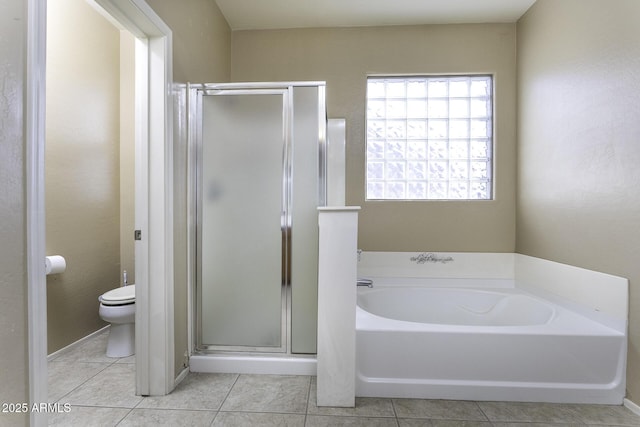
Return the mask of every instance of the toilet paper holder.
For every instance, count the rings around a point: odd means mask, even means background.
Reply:
[[[45,256],[45,269],[46,275],[63,273],[66,269],[66,261],[64,257],[59,255],[55,255],[51,256]]]

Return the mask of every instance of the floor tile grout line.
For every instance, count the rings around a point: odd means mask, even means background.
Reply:
[[[217,411],[216,417],[213,418],[215,419],[222,410],[222,409],[233,389],[237,383],[240,378],[242,374],[236,374],[236,378],[235,379],[229,388],[225,396],[221,401],[220,405]]]
[[[485,417],[485,421],[489,422],[492,426],[494,420],[491,420],[490,418],[482,408],[482,406],[480,403],[480,401],[473,401],[473,402],[482,415]]]
[[[122,423],[133,411],[136,408],[134,407],[135,408],[130,408],[128,412],[115,424],[114,423],[114,427],[116,427]]]
[[[393,398],[389,398],[389,399],[391,403],[392,408],[394,416],[396,420],[397,424],[399,424],[397,411],[396,410],[395,403]]]
[[[384,421],[392,420],[399,421],[399,418],[388,416],[377,415],[373,414],[369,415],[360,415],[338,414],[325,414],[319,413],[317,414],[309,414],[309,416],[314,417],[332,418],[359,419],[367,419],[386,420]],[[464,420],[436,419],[423,418],[403,418],[401,419],[420,420],[426,420],[449,421],[466,421]],[[288,415],[304,415],[299,413],[292,413],[272,412],[270,413]],[[261,413],[266,413],[264,412],[258,412]]]
[[[86,383],[94,378],[105,370],[109,368],[113,364],[109,364],[102,369],[97,372],[75,387],[57,399],[55,403],[59,403],[63,399],[72,393],[79,388],[86,384]],[[70,362],[57,362],[60,363],[72,363]],[[95,362],[96,364],[99,362]],[[80,405],[76,405],[74,406],[78,406]]]
[[[309,413],[310,404],[311,396],[311,390],[313,383],[313,376],[309,376],[309,382],[307,390],[307,401],[306,410],[304,415],[304,419],[303,426],[306,426]]]
[[[78,363],[95,364],[100,364],[110,366],[116,364],[134,364],[132,363],[121,363],[105,361],[87,360],[71,360],[63,361],[56,360],[48,362],[48,364],[74,364]]]
[[[122,409],[129,410],[136,409],[135,407],[121,406],[110,405],[94,404],[88,404],[84,403],[82,404],[70,404],[71,407],[87,408],[106,409]]]
[[[144,409],[142,408],[138,408],[140,404],[146,400],[146,399],[151,396],[137,395],[136,395],[134,391],[134,395],[137,396],[141,397],[141,398],[132,409]]]
[[[311,414],[311,413],[307,415],[314,416],[333,416],[347,418],[364,418],[389,419],[395,419],[399,417],[393,416],[388,416],[376,414],[333,414],[319,413]],[[299,414],[301,413],[294,413],[288,414]],[[403,417],[409,419],[412,417]],[[420,417],[412,419],[421,419]],[[339,407],[337,408],[343,409],[343,407]]]
[[[302,412],[293,412],[279,411],[257,410],[221,410],[216,412],[227,413],[232,413],[255,414],[269,414],[290,415],[306,415]],[[320,414],[309,414],[312,415],[322,415]]]
[[[116,366],[116,362],[112,362],[114,363],[109,364],[99,371],[69,391],[57,400],[56,402],[61,403],[63,399],[75,392],[86,384],[94,379],[105,371],[113,366]],[[73,406],[87,407],[100,408],[111,408],[128,409],[133,410],[144,400],[144,396],[135,395],[135,391],[133,395],[135,397],[140,397],[140,399],[133,407],[121,406],[117,406],[102,404],[74,404],[70,402],[66,402]]]
[[[71,405],[74,406],[81,406],[101,408],[122,409],[140,410],[161,411],[173,411],[196,412],[240,412],[238,411],[220,411],[213,409],[184,408],[166,407],[137,407],[137,406],[130,408],[125,407],[109,406],[103,406],[81,405]]]
[[[116,427],[122,423],[129,415],[135,408],[131,408],[112,406],[107,406],[89,405],[83,404],[85,405],[71,405],[72,409],[74,407],[88,408],[111,409],[128,409],[128,412],[121,417],[114,425],[113,423],[113,427]]]

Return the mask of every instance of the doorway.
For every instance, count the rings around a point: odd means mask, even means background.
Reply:
[[[69,267],[62,274],[47,275],[47,304],[48,354],[53,353],[103,327],[105,323],[96,314],[96,297],[123,284],[123,269],[129,272],[130,283],[134,283],[133,231],[134,227],[134,148],[135,144],[134,121],[134,37],[114,26],[84,0],[58,0],[47,5],[46,157],[46,255],[63,255]],[[132,230],[123,235],[124,228]]]
[[[172,103],[167,89],[172,82],[172,46],[171,31],[156,13],[142,0],[95,0],[117,23],[137,36],[136,53],[136,79],[141,78],[136,108],[136,139],[141,142],[136,144],[136,229],[141,230],[143,238],[136,242],[136,366],[136,392],[142,395],[161,395],[169,393],[175,385],[173,343],[173,229]],[[45,132],[46,2],[29,0],[27,5],[28,33],[25,122],[27,139],[26,155],[28,216],[27,220],[29,343],[29,396],[32,403],[47,401],[47,359],[46,285],[44,273],[45,239],[44,201],[45,197],[44,168]],[[30,416],[31,425],[46,425],[46,414],[34,412]],[[160,311],[151,313],[150,307],[163,307]],[[153,235],[153,246],[149,243]]]

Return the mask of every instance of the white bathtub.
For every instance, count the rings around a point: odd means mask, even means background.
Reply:
[[[515,287],[513,280],[451,280],[374,278],[374,288],[359,288],[356,318],[356,396],[429,398],[440,399],[519,401],[622,404],[625,393],[626,337],[624,332]]]

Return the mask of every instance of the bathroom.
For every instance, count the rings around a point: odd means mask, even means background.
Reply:
[[[637,32],[629,24],[630,16],[638,17],[638,5],[625,1],[613,7],[602,1],[539,1],[516,23],[497,24],[278,30],[231,30],[215,3],[195,2],[184,5],[149,0],[149,4],[174,31],[174,82],[327,80],[327,116],[347,119],[347,204],[361,206],[358,245],[366,251],[517,252],[623,276],[631,282],[627,384],[629,400],[640,401],[640,369],[638,304],[638,217],[640,206],[638,162],[640,155],[636,142],[640,131],[634,118],[640,111],[633,94],[637,87]],[[496,74],[495,200],[485,202],[384,203],[364,201],[364,83],[366,74],[491,72]],[[187,349],[186,284],[186,259],[176,255],[175,360],[178,368]],[[120,265],[104,273],[113,284],[120,280]],[[201,19],[200,32],[191,31],[194,19]],[[207,39],[208,51],[198,48]],[[67,344],[82,336],[68,336]],[[177,223],[176,229],[184,231],[184,224]],[[96,322],[95,304],[91,316]]]
[[[96,294],[100,295],[123,283],[123,273],[127,271],[127,282],[134,283],[135,276],[133,231],[134,227],[134,100],[133,37],[127,32],[121,32],[99,14],[86,2],[60,1],[48,6],[47,109],[46,185],[47,255],[62,254],[68,264],[65,273],[47,276],[48,349],[49,354],[103,327],[105,323],[95,316]],[[85,102],[90,97],[96,102]]]

